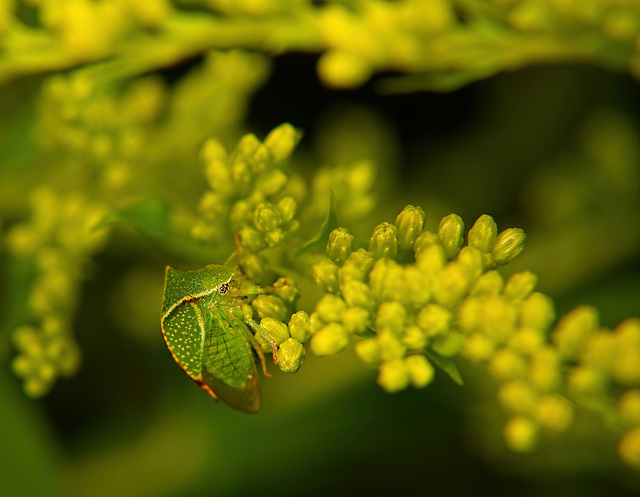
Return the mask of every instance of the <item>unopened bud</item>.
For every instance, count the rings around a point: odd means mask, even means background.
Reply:
[[[326,249],[327,256],[338,265],[342,265],[353,252],[355,240],[346,228],[336,228],[330,234]]]
[[[392,259],[396,256],[398,248],[397,230],[395,226],[386,222],[384,222],[375,227],[369,243],[369,250],[376,259],[379,259],[384,257]]]
[[[282,216],[279,209],[274,205],[268,202],[263,202],[257,206],[254,212],[254,224],[257,229],[264,232],[271,231],[279,227],[282,223]]]
[[[485,215],[480,216],[469,231],[468,236],[468,245],[476,248],[482,252],[486,253],[491,251],[494,245],[497,235],[497,226],[494,220],[491,216],[485,214]]]
[[[276,353],[276,357],[279,361],[278,365],[281,371],[288,373],[296,373],[304,361],[306,353],[304,346],[299,341],[294,338],[290,338],[281,344]]]
[[[416,240],[422,232],[424,226],[425,214],[423,208],[410,205],[407,205],[398,215],[395,221],[395,225],[397,228],[398,245],[402,251],[412,249]]]
[[[450,258],[454,258],[458,253],[464,242],[464,223],[461,217],[455,214],[450,214],[442,219],[438,227],[438,235],[442,242],[446,255]]]
[[[264,144],[268,149],[275,162],[281,162],[288,158],[298,143],[302,135],[300,131],[296,130],[290,123],[284,123],[271,131],[264,140]]]
[[[522,252],[526,239],[526,234],[522,229],[516,228],[510,228],[501,232],[497,237],[494,245],[492,249],[492,254],[497,265],[503,265],[509,262]]]

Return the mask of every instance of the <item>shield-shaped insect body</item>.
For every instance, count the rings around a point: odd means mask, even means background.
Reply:
[[[246,296],[242,294],[235,270],[219,265],[210,265],[201,269],[190,271],[180,271],[167,266],[165,278],[164,298],[161,321],[164,339],[176,362],[198,385],[212,396],[241,411],[249,413],[259,412],[261,398],[259,381],[253,353],[253,321],[242,316],[241,306]]]

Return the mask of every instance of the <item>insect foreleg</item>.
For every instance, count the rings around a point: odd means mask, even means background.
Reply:
[[[280,362],[276,355],[278,348],[278,344],[276,340],[267,332],[261,327],[252,319],[247,319],[248,325],[266,341],[272,348],[272,353],[274,365]]]

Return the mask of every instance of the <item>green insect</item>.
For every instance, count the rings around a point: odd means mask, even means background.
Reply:
[[[211,265],[189,272],[166,267],[164,297],[161,322],[164,339],[171,353],[178,364],[198,385],[215,399],[221,400],[233,408],[249,413],[258,413],[261,401],[260,386],[253,351],[257,352],[261,360],[264,373],[268,376],[264,358],[252,332],[258,332],[273,347],[275,364],[276,343],[252,318],[252,311],[245,301],[247,296],[262,293],[263,289],[256,286],[246,286],[236,270],[220,265]]]

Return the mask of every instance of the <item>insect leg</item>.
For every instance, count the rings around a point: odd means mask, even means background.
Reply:
[[[266,289],[268,293],[272,293],[279,289],[283,287],[289,286],[289,284],[287,280],[282,280],[279,284],[266,287]]]
[[[261,349],[259,344],[254,340],[251,340],[252,347],[253,347],[260,359],[264,375],[268,377],[272,376],[268,373],[266,366],[266,361],[263,353]]]
[[[242,247],[240,243],[240,232],[236,232],[234,236],[235,250],[225,262],[224,264],[225,266],[229,266],[231,262],[239,256],[242,250]]]
[[[247,324],[267,342],[272,348],[272,355],[274,364],[278,364],[280,362],[276,355],[278,348],[278,344],[274,338],[268,333],[256,322],[252,319],[248,319]]]

